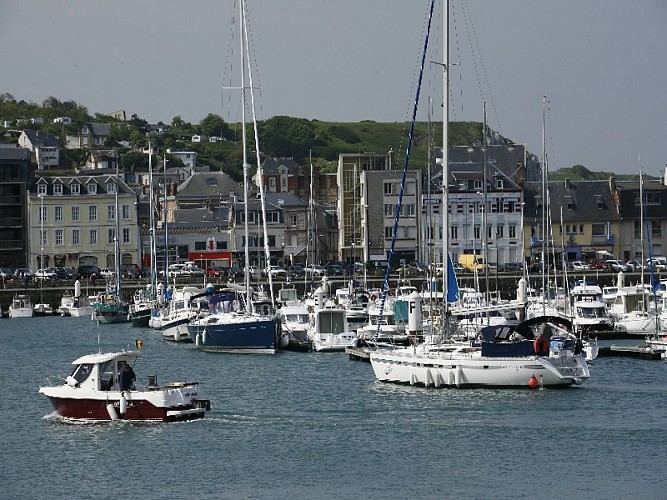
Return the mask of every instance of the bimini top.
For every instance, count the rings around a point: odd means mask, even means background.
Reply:
[[[122,357],[130,359],[135,359],[141,356],[141,353],[138,351],[120,351],[122,352],[106,353],[89,354],[81,357],[71,363],[75,365],[84,364],[92,364],[103,363],[113,359]]]

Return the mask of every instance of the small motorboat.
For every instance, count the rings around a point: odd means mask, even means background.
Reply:
[[[156,376],[149,376],[147,385],[132,383],[131,388],[121,388],[121,373],[126,364],[133,366],[141,355],[140,351],[123,351],[117,352],[91,354],[80,357],[72,363],[75,367],[72,373],[66,379],[64,384],[40,387],[39,392],[48,397],[58,415],[64,419],[80,421],[105,421],[118,420],[141,421],[183,421],[202,418],[210,408],[209,400],[199,399],[198,382],[175,382],[159,385]]]

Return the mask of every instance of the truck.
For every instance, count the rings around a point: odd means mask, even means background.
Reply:
[[[469,254],[464,254],[459,256],[459,263],[465,267],[468,271],[475,272],[483,271],[486,267],[486,263],[484,257],[479,255]]]

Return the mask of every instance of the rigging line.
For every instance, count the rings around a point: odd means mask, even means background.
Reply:
[[[246,47],[248,58],[252,60],[252,64],[255,69],[255,80],[257,83],[257,89],[259,93],[259,99],[258,97],[260,111],[263,111],[261,95],[261,87],[259,70],[259,66],[257,60],[255,45],[255,41],[252,30],[250,28],[250,10],[248,7],[248,0],[245,1],[246,9],[245,17],[246,29]]]
[[[431,2],[428,19],[428,26],[424,42],[418,82],[414,102],[409,136],[406,151],[400,191],[396,206],[396,214],[393,227],[391,244],[385,273],[380,310],[380,315],[384,314],[384,309],[389,286],[390,266],[394,251],[396,238],[400,216],[405,183],[409,162],[409,158],[413,137],[417,111],[419,102],[420,92],[427,51],[435,0],[431,0]],[[379,322],[376,334],[379,336],[381,331]]]
[[[472,33],[472,39],[470,42],[473,63],[482,100],[484,100],[483,93],[480,82],[480,76],[477,67],[475,56],[476,53],[480,61],[481,71],[491,104],[495,118],[498,124],[498,131],[502,133],[502,127],[489,81],[481,51],[470,11],[469,5],[464,0],[464,15],[467,11],[467,18],[466,27],[468,28],[469,38]],[[474,48],[473,45],[473,39],[474,41]]]
[[[549,137],[551,149],[551,153],[553,153],[549,156],[555,160],[556,158],[555,151],[555,146],[553,136],[553,127],[551,126],[550,113],[551,110],[550,105],[550,97],[547,96],[546,105],[547,112],[546,117],[546,122],[547,126],[546,127],[549,132]]]
[[[458,61],[463,61],[463,57],[461,51],[459,35],[457,28],[456,17],[456,12],[454,7],[454,3],[452,3],[449,12],[451,23],[450,23],[453,27],[457,58]],[[463,71],[458,71],[459,83],[459,88],[461,108],[461,113],[464,117],[464,103],[463,92],[464,88],[462,78]],[[454,103],[453,96],[453,89],[450,84],[448,93],[450,93],[450,102]],[[457,121],[455,108],[452,107],[453,118],[452,121]]]
[[[244,42],[246,50],[248,79],[250,94],[250,103],[253,126],[254,137],[257,168],[257,176],[259,180],[259,191],[260,193],[264,246],[265,259],[267,270],[271,263],[267,227],[267,223],[263,177],[263,171],[261,163],[257,121],[255,105],[256,101],[254,92],[253,75],[249,52],[249,28],[247,22],[247,4],[246,8],[242,10],[244,31],[243,29]],[[272,273],[267,273],[271,303],[275,312],[275,303]]]

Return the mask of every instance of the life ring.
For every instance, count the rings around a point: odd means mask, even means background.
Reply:
[[[537,354],[548,352],[549,347],[546,338],[540,335],[535,339],[534,344],[534,352]]]
[[[370,296],[370,300],[374,302],[377,298],[375,294],[371,294]]]

